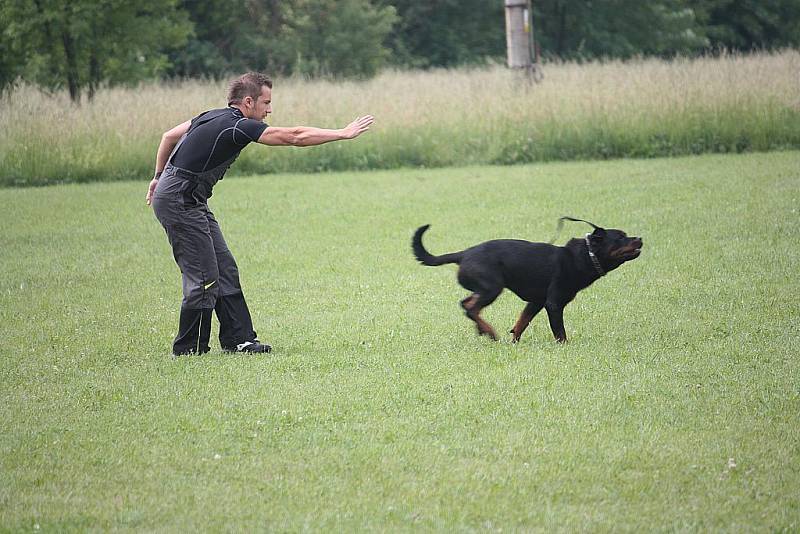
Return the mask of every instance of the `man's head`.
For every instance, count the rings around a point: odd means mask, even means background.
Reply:
[[[270,78],[263,74],[255,72],[249,72],[232,81],[229,86],[228,97],[228,105],[235,107],[241,110],[245,117],[257,120],[263,120],[271,111],[271,96],[272,82]]]

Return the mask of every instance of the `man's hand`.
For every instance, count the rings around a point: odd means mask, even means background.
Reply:
[[[374,122],[374,117],[370,115],[357,118],[343,129],[343,134],[345,139],[352,139],[360,135],[369,129],[370,125]]]
[[[158,178],[153,178],[150,183],[149,186],[148,191],[146,195],[146,203],[148,206],[151,205],[152,198],[154,193],[154,191],[158,183]]]

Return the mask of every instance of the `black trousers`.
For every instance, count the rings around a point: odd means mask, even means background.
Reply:
[[[157,189],[152,202],[154,213],[165,230],[172,249],[174,258],[182,273],[183,297],[178,333],[173,343],[173,354],[200,353],[209,351],[211,309],[215,311],[220,324],[219,341],[223,349],[233,349],[238,344],[256,339],[251,317],[240,285],[238,269],[234,258],[227,245],[218,223],[206,203],[192,201],[191,197],[180,194],[159,194]]]

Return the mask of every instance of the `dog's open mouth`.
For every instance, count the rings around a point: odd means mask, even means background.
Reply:
[[[624,261],[628,261],[637,258],[641,253],[641,249],[644,243],[640,240],[636,240],[629,245],[624,247],[620,249],[616,255],[618,258]]]
[[[628,250],[626,250],[626,259],[628,260],[637,258],[641,253],[641,248],[643,247],[643,243],[641,239],[638,239],[633,242]]]

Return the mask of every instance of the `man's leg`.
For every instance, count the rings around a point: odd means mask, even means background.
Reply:
[[[179,322],[179,329],[173,344],[173,354],[177,355],[190,354],[196,353],[201,354],[208,352],[210,349],[209,343],[212,311],[211,309],[188,309],[181,306]]]
[[[215,310],[220,324],[219,337],[221,347],[225,350],[244,352],[269,352],[271,347],[258,341],[253,327],[251,315],[241,288],[238,270],[235,260],[226,243],[223,235],[217,222],[212,213],[208,212],[207,216],[209,228],[213,241],[219,273],[219,292],[216,303]]]
[[[218,271],[215,252],[204,209],[199,207],[182,211],[179,223],[173,219],[164,224],[173,252],[174,257],[182,273],[183,291],[184,296],[181,307],[178,332],[173,343],[173,355],[209,352],[211,312],[215,306],[219,290]]]

